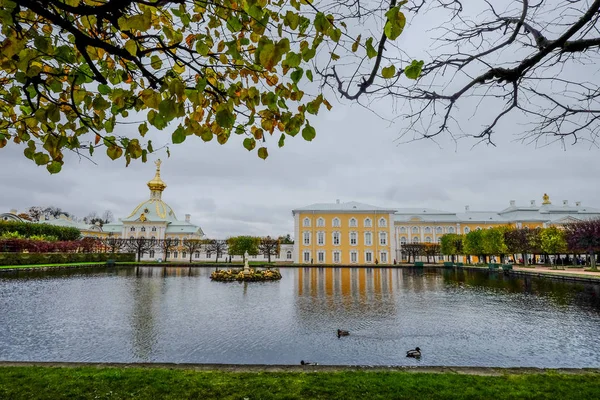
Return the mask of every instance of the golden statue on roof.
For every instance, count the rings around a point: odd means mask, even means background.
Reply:
[[[545,192],[543,196],[543,200],[542,204],[545,205],[551,204],[551,202],[549,196]]]
[[[154,178],[150,181],[147,184],[151,191],[153,191],[162,192],[167,186],[162,180],[160,176],[160,167],[162,163],[163,162],[159,159],[155,162],[156,168],[156,172]]]

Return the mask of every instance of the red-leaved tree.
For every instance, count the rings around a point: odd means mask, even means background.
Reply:
[[[590,257],[591,269],[595,271],[597,270],[596,261],[596,252],[600,251],[600,219],[592,219],[566,224],[564,227],[566,235],[566,238],[569,249],[575,252],[586,252]]]

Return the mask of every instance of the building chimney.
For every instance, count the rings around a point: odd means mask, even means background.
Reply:
[[[510,200],[510,206],[513,207],[516,205],[516,201],[514,200]]]
[[[470,208],[469,205],[466,205],[465,207],[465,211],[469,211]]]
[[[563,200],[563,206],[568,206],[569,204],[568,205],[568,200]]]
[[[188,222],[189,224],[191,217],[191,215],[189,214],[185,214],[185,222]]]
[[[536,206],[536,204],[535,200],[531,200],[530,203],[531,206],[534,207]]]
[[[336,199],[336,204],[340,204],[340,199]]]
[[[581,205],[581,201],[578,201],[575,203],[577,207],[580,207]]]

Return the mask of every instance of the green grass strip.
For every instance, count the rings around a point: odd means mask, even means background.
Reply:
[[[438,373],[345,371],[333,372],[253,372],[195,371],[178,369],[128,368],[103,368],[83,367],[69,368],[47,367],[0,367],[0,399],[231,399],[369,399],[589,399],[600,398],[600,381],[598,373],[564,374],[553,372],[514,374],[494,376],[467,375],[451,373]]]
[[[12,265],[0,266],[0,269],[9,269],[30,268],[34,268],[57,267],[71,266],[88,265],[99,265],[101,266],[106,264],[106,262],[82,262],[70,263],[48,264],[43,264],[21,265]]]

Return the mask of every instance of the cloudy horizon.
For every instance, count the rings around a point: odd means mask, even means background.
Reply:
[[[527,206],[532,199],[540,205],[543,193],[548,193],[554,204],[562,204],[562,200],[580,201],[585,205],[600,207],[598,184],[593,183],[600,172],[596,150],[580,144],[563,149],[558,145],[538,148],[512,141],[508,126],[496,134],[496,146],[476,145],[466,139],[455,142],[446,139],[439,142],[423,141],[397,145],[395,141],[399,128],[375,116],[361,107],[338,104],[332,111],[313,118],[318,135],[312,143],[305,142],[300,136],[288,138],[285,148],[277,149],[269,142],[270,156],[264,161],[242,148],[238,136],[222,147],[215,142],[203,143],[199,138],[189,137],[184,144],[170,146],[171,157],[167,158],[165,149],[152,154],[147,164],[135,161],[126,169],[123,160],[112,161],[98,151],[93,158],[98,165],[69,153],[61,173],[52,175],[23,156],[21,146],[10,144],[0,151],[0,180],[4,188],[0,201],[1,212],[17,209],[22,212],[31,206],[56,206],[81,218],[93,211],[111,210],[116,218],[124,218],[141,202],[150,196],[146,184],[154,175],[154,160],[162,158],[161,176],[168,186],[162,198],[173,208],[181,221],[187,213],[192,214],[192,222],[202,227],[209,237],[221,238],[241,234],[264,235],[284,235],[293,231],[292,209],[315,203],[357,201],[384,207],[424,207],[462,213],[466,204],[473,210],[500,211],[508,206],[510,199]],[[168,131],[152,133],[154,143],[169,137]]]

